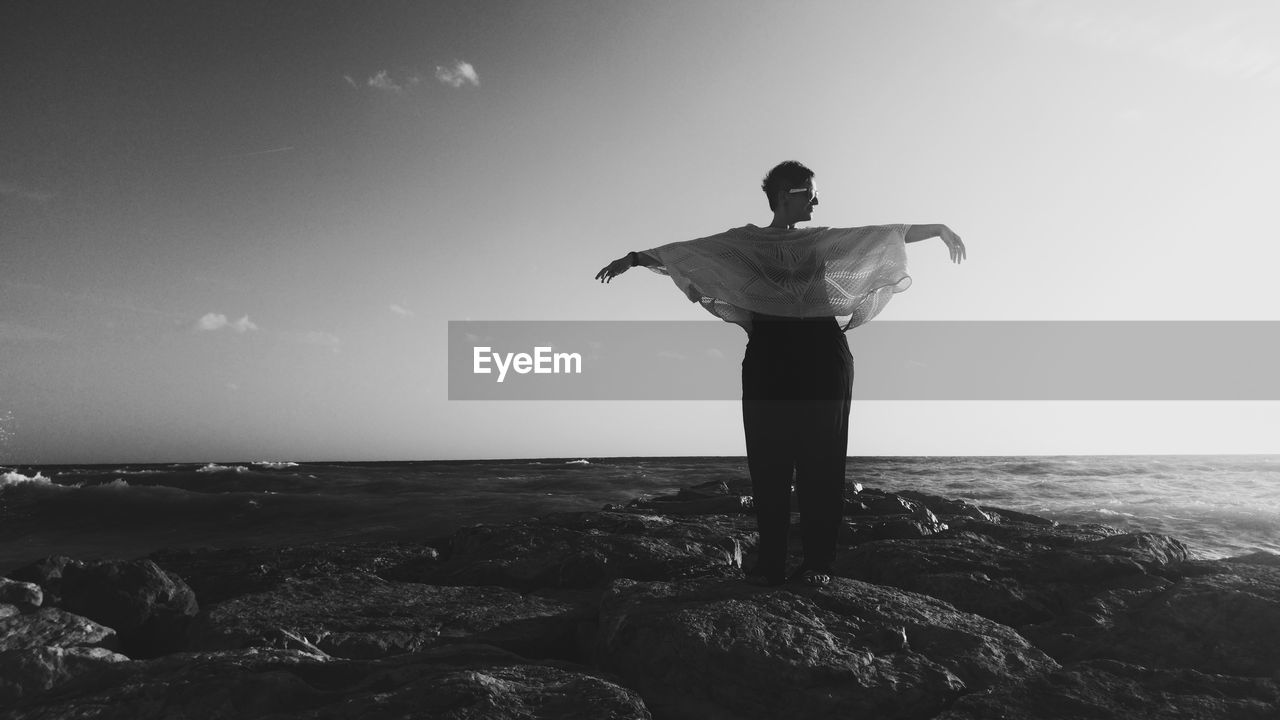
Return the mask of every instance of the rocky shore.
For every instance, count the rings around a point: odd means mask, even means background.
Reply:
[[[688,488],[675,496],[590,512],[559,514],[501,526],[477,526],[421,542],[163,551],[133,560],[44,559],[8,571],[0,581],[0,718],[501,718],[662,719],[908,718],[950,720],[1005,718],[1280,719],[1280,558],[1264,554],[1214,561],[1192,559],[1178,539],[1093,525],[1067,526],[1037,517],[919,493],[850,488],[837,578],[827,587],[760,588],[741,580],[755,545],[754,521],[744,488],[717,483]]]

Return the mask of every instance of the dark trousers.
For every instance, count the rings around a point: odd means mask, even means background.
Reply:
[[[834,318],[779,318],[756,315],[742,365],[744,430],[760,538],[756,572],[780,577],[785,571],[790,523],[790,499],[793,474],[798,497],[805,567],[826,570],[834,560],[839,529],[843,514],[843,495],[853,371],[853,361],[845,338]]]

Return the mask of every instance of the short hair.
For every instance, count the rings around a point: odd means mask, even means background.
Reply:
[[[798,161],[790,160],[780,163],[770,170],[763,180],[762,189],[768,197],[770,210],[776,210],[777,197],[780,192],[801,186],[816,174],[813,171]]]

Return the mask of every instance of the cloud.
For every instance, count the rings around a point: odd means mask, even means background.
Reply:
[[[467,84],[474,86],[479,86],[480,82],[477,72],[471,64],[463,61],[456,61],[452,67],[436,66],[435,75],[440,82],[455,88],[459,88]]]
[[[403,92],[403,86],[395,82],[391,77],[388,71],[382,70],[367,80],[367,85],[378,90],[395,93],[399,94]]]
[[[9,197],[41,203],[45,203],[55,197],[54,193],[31,189],[10,181],[0,180],[0,196]]]
[[[422,83],[424,78],[411,68],[395,75],[387,69],[382,69],[366,79],[364,85],[375,90],[400,95]],[[436,66],[435,77],[441,82],[456,89],[465,85],[479,86],[480,80],[475,68],[469,63],[457,60],[452,66]],[[342,79],[353,88],[360,88],[359,84],[350,74],[343,74]]]
[[[402,317],[410,318],[415,316],[415,313],[400,305],[396,304],[391,304],[388,309],[393,313]]]
[[[257,325],[250,321],[247,316],[243,316],[242,318],[230,324],[230,327],[237,332],[241,333],[251,331],[255,331],[259,329]]]
[[[242,333],[259,330],[259,327],[246,316],[234,321],[229,321],[226,315],[216,313],[207,313],[197,323],[197,329],[204,331],[215,331],[226,328],[238,333]]]

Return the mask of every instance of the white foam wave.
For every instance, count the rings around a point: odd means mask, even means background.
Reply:
[[[565,462],[564,464],[591,465],[590,461],[583,459],[576,459],[578,460],[573,460]]]
[[[234,466],[229,466],[219,465],[215,463],[208,463],[208,464],[196,470],[196,472],[206,473],[227,472],[245,473],[249,471],[249,467],[240,465]]]
[[[38,472],[33,476],[28,476],[13,470],[8,470],[0,474],[0,488],[11,487],[27,484],[52,485],[51,479]]]
[[[293,467],[298,467],[299,463],[288,461],[257,461],[252,463],[255,467],[259,467],[273,469],[285,469]]]

